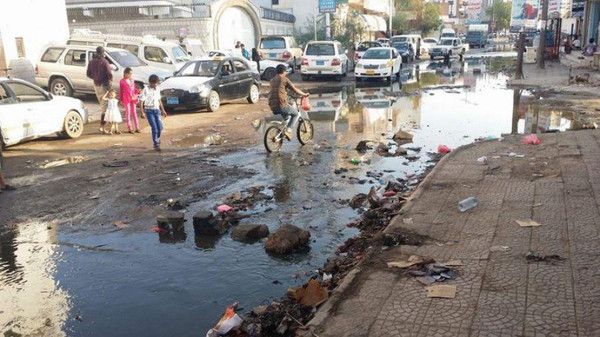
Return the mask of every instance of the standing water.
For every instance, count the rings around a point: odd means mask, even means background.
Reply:
[[[233,182],[218,192],[187,208],[188,220],[184,233],[174,236],[159,235],[149,230],[145,232],[99,234],[91,232],[67,233],[53,226],[37,223],[22,224],[0,237],[0,322],[3,332],[50,336],[202,336],[218,319],[226,305],[238,300],[246,310],[282,296],[288,287],[300,285],[335,252],[336,248],[358,232],[345,226],[358,215],[341,201],[380,183],[374,178],[390,174],[416,186],[416,176],[431,166],[429,152],[435,152],[440,143],[452,148],[473,142],[477,138],[541,129],[568,129],[571,121],[559,112],[535,110],[523,100],[529,94],[506,89],[507,76],[486,74],[493,62],[470,62],[445,70],[436,63],[405,69],[402,74],[402,86],[367,82],[355,87],[313,93],[311,117],[315,127],[315,143],[300,149],[296,142],[286,143],[280,154],[266,155],[261,142],[262,133],[256,132],[256,146],[220,158],[220,165],[250,169],[256,173],[252,178]],[[272,231],[285,222],[310,230],[312,240],[310,252],[278,258],[267,255],[261,243],[245,244],[234,241],[227,235],[211,240],[195,237],[189,214],[202,209],[210,209],[229,195],[255,186],[261,188],[272,200],[257,204],[242,222],[266,224]],[[372,153],[360,154],[354,149],[360,140],[389,143],[392,135],[399,129],[413,133],[412,143],[403,145],[408,151],[407,156],[385,157]],[[334,174],[335,169],[349,169],[345,174]]]

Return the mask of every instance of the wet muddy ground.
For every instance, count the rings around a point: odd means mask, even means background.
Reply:
[[[499,59],[476,59],[448,68],[439,63],[408,67],[402,72],[402,85],[370,81],[353,86],[319,91],[311,88],[311,119],[315,127],[315,142],[300,149],[297,141],[286,143],[280,154],[266,155],[262,145],[262,133],[267,120],[244,121],[253,141],[229,153],[221,153],[218,147],[204,147],[204,137],[192,133],[177,137],[171,150],[159,157],[151,153],[143,153],[124,164],[119,151],[112,151],[109,156],[75,155],[58,162],[32,161],[29,165],[40,168],[36,177],[15,177],[17,185],[36,186],[22,202],[35,202],[36,198],[54,198],[61,201],[62,207],[37,217],[30,206],[14,206],[35,214],[19,214],[0,236],[0,303],[11,303],[0,309],[1,330],[33,335],[104,336],[202,336],[219,317],[226,305],[238,300],[247,310],[281,296],[291,286],[299,286],[347,240],[358,233],[357,229],[345,226],[359,215],[342,201],[380,184],[379,180],[390,175],[416,187],[416,177],[432,165],[430,154],[441,144],[454,148],[482,138],[496,138],[505,133],[564,130],[577,126],[572,113],[541,105],[534,91],[506,89],[510,61]],[[282,224],[290,223],[311,231],[311,251],[282,258],[272,257],[265,253],[262,243],[244,244],[232,240],[228,233],[216,239],[195,236],[191,218],[196,211],[214,208],[232,194],[250,187],[261,187],[265,197],[246,211],[242,223],[267,224],[272,231]],[[184,233],[169,235],[153,232],[155,211],[166,208],[167,198],[179,199],[185,206],[187,220]],[[414,134],[413,142],[403,145],[408,151],[404,156],[383,156],[372,150],[360,154],[354,149],[361,139],[394,146],[390,137],[400,129]]]

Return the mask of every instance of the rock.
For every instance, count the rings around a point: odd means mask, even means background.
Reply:
[[[227,228],[224,224],[219,222],[217,218],[215,218],[212,212],[208,211],[198,211],[193,217],[194,231],[196,235],[219,235],[225,233],[227,230]]]
[[[351,207],[354,209],[362,207],[367,199],[367,195],[363,193],[359,193],[353,197],[352,198],[349,203],[350,207]]]
[[[413,135],[407,132],[400,130],[393,136],[393,140],[397,142],[399,144],[411,143],[413,139]]]
[[[408,153],[407,149],[404,148],[399,146],[400,147],[397,147],[395,154],[397,156],[402,156],[407,154]]]
[[[361,140],[357,145],[355,149],[357,151],[361,153],[363,153],[372,148],[367,144],[371,141],[363,140]]]
[[[267,226],[263,224],[242,224],[237,226],[232,230],[231,235],[232,239],[237,241],[244,242],[250,242],[259,240],[268,236],[269,234],[269,230]]]
[[[162,228],[168,228],[169,224],[174,230],[180,230],[185,222],[185,216],[183,212],[175,211],[162,211],[156,218],[158,226]]]
[[[381,156],[388,156],[389,154],[389,147],[387,144],[383,143],[379,143],[376,149],[377,154]]]
[[[265,244],[265,248],[268,253],[281,255],[308,248],[310,236],[309,232],[292,225],[283,225],[277,229],[277,231],[269,236]]]

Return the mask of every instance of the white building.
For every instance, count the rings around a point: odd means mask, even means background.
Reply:
[[[165,39],[174,39],[186,37],[202,40],[205,49],[232,49],[236,41],[240,41],[250,48],[256,46],[260,35],[293,35],[295,18],[290,14],[259,6],[249,0],[155,0],[133,1],[99,0],[67,0],[67,7],[70,29],[87,28],[105,33],[132,35],[153,35]]]
[[[20,58],[25,58],[34,63],[38,60],[42,51],[47,44],[54,42],[64,43],[68,37],[69,32],[65,4],[65,0],[1,0],[2,8],[0,12],[0,75],[4,74],[11,61]]]

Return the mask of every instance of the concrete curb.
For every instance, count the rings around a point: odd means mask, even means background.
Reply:
[[[371,252],[355,267],[345,276],[341,284],[333,290],[330,297],[317,311],[314,317],[306,325],[310,330],[303,336],[310,337],[314,336],[312,331],[322,325],[330,315],[331,309],[339,303],[342,298],[343,293],[352,285],[357,276],[362,270],[361,265],[369,259],[374,252]],[[444,156],[427,175],[413,192],[400,211],[399,215],[393,218],[383,232],[388,234],[388,229],[390,229],[402,215],[408,212],[414,206],[415,200],[419,198],[425,191],[425,187],[429,185],[435,174],[450,160],[458,154],[463,152],[471,148],[486,142],[496,142],[499,140],[485,140],[464,145],[457,148]]]

